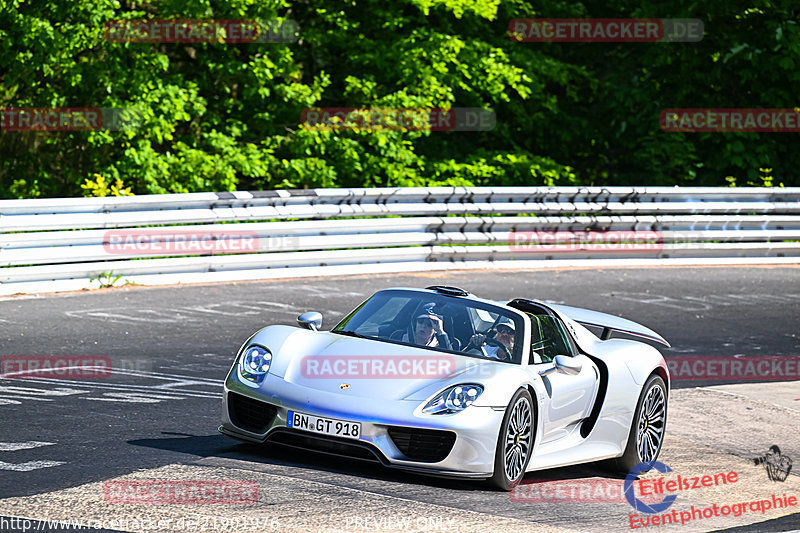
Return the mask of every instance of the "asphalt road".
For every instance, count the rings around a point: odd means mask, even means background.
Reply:
[[[542,508],[520,506],[490,494],[482,484],[439,480],[390,471],[359,463],[281,449],[266,450],[237,442],[218,434],[221,383],[239,346],[255,330],[273,323],[294,324],[297,314],[312,310],[323,312],[325,330],[377,289],[395,286],[455,285],[496,300],[526,297],[599,310],[636,320],[659,332],[674,345],[662,352],[667,356],[795,356],[800,354],[800,267],[737,267],[729,268],[639,268],[512,272],[474,272],[373,276],[154,288],[136,287],[60,295],[0,299],[3,356],[90,356],[110,359],[113,368],[128,369],[103,379],[0,379],[0,498],[30,496],[178,463],[251,468],[253,472],[282,473],[327,484],[464,509],[487,508],[495,515],[523,520],[542,519]],[[578,529],[589,525],[597,514],[589,507],[575,511],[571,524]],[[558,471],[562,477],[597,475],[596,467],[575,467]],[[18,449],[2,443],[35,443]],[[15,472],[2,465],[30,465]]]

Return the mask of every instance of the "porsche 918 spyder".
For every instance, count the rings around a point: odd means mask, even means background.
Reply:
[[[648,342],[610,336],[615,332],[670,346],[659,334],[635,322],[600,312],[520,298],[504,303],[479,298],[456,287],[435,286],[424,289],[394,288],[378,291],[328,331],[321,331],[322,315],[311,311],[298,317],[299,327],[273,324],[256,332],[242,345],[225,380],[221,433],[248,442],[278,444],[379,462],[386,466],[442,476],[490,479],[494,485],[506,491],[521,481],[526,472],[607,459],[625,472],[642,462],[656,460],[664,440],[670,378],[663,356]]]

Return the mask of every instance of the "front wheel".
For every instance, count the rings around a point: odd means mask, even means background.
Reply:
[[[662,378],[653,374],[646,382],[639,399],[632,423],[624,455],[616,460],[616,465],[622,472],[628,472],[640,463],[655,461],[658,457],[664,439],[667,414],[667,395],[666,386]]]
[[[496,448],[494,467],[494,474],[490,480],[491,484],[502,490],[508,491],[518,484],[522,479],[530,459],[533,442],[533,411],[531,395],[527,390],[521,388],[513,396],[506,411],[500,431]]]

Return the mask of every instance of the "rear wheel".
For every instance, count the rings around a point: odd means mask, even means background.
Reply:
[[[492,485],[503,490],[508,491],[518,484],[522,479],[530,459],[533,442],[533,422],[534,418],[531,394],[525,389],[519,389],[512,398],[506,411],[500,431],[496,448],[494,467],[494,474],[490,481]]]
[[[624,455],[616,460],[615,465],[618,469],[627,472],[640,463],[655,461],[658,457],[664,439],[667,414],[667,393],[665,384],[662,378],[653,374],[647,381],[641,393],[631,427]]]

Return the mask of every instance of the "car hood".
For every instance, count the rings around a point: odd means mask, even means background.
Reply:
[[[264,345],[274,354],[269,373],[300,386],[329,393],[368,398],[372,400],[407,400],[422,401],[451,384],[467,382],[485,384],[500,375],[520,367],[515,365],[368,339],[355,338],[327,332],[306,330],[287,326],[271,326],[258,332],[250,342]]]

